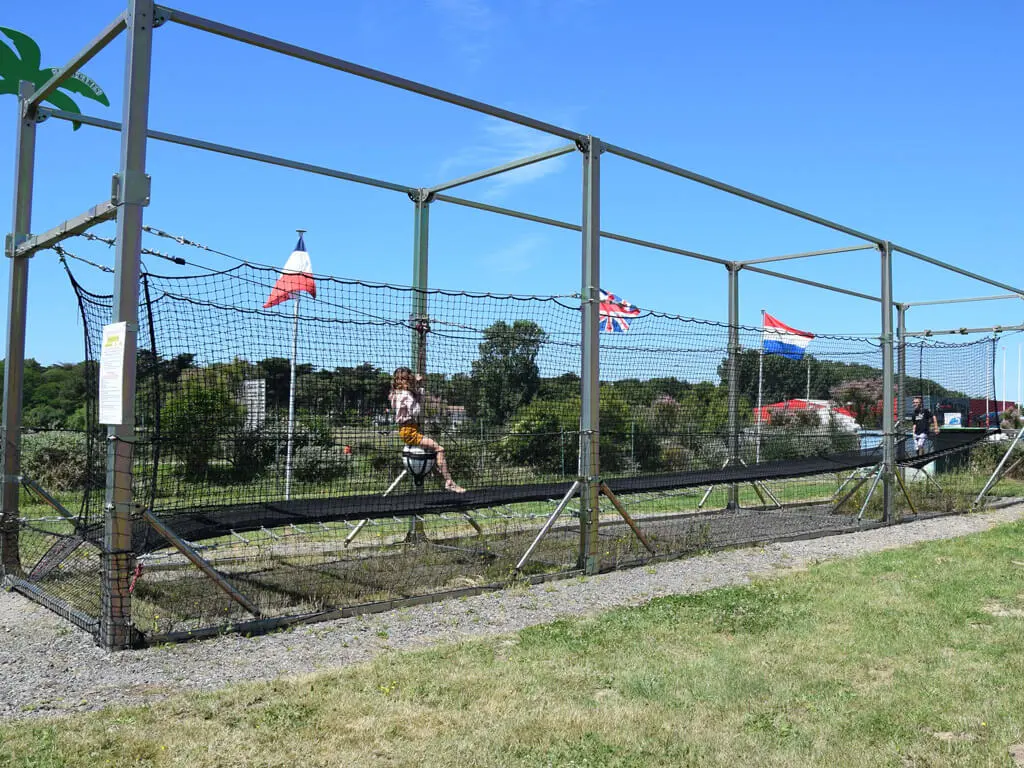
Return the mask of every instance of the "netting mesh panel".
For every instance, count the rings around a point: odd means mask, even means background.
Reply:
[[[387,400],[394,368],[408,365],[416,343],[425,343],[427,364],[422,432],[442,444],[454,479],[469,489],[553,482],[552,502],[568,489],[576,474],[579,397],[551,403],[554,425],[545,437],[566,445],[567,464],[542,474],[518,460],[513,414],[540,394],[541,381],[579,381],[579,302],[571,297],[510,297],[431,291],[426,294],[428,324],[413,318],[413,290],[319,277],[316,293],[266,310],[263,306],[280,272],[246,264],[225,272],[187,277],[143,275],[141,292],[135,458],[135,498],[177,534],[207,531],[190,544],[265,616],[298,614],[498,582],[508,576],[552,510],[551,502],[405,517],[390,515],[383,496],[409,498],[415,513],[417,489],[410,476],[400,479],[402,443]],[[146,632],[178,631],[252,618],[247,610],[167,544],[167,540],[139,517],[135,526],[135,545],[143,563],[133,606],[139,627]],[[527,570],[560,571],[575,568],[579,527],[570,511],[535,552]],[[86,323],[95,344],[110,315],[110,300],[80,291]],[[84,525],[97,537],[101,528],[102,495],[90,495]],[[297,360],[292,425],[288,423],[293,343]],[[427,477],[424,492],[433,496],[442,490],[440,476]]]
[[[602,471],[609,485],[621,492],[634,488],[636,475],[645,476],[653,487],[666,472],[695,473],[704,485],[621,496],[659,555],[683,554],[732,545],[840,532],[881,519],[882,491],[868,495],[881,456],[882,386],[882,348],[877,339],[818,335],[801,361],[760,352],[761,329],[741,327],[735,367],[739,389],[737,455],[746,477],[724,477],[723,465],[736,465],[731,452],[728,407],[729,327],[725,324],[651,314],[634,319],[628,333],[602,337]],[[991,380],[992,339],[959,344],[928,341],[907,345],[905,385],[909,417],[898,423],[897,457],[908,464],[903,472],[910,501],[897,490],[895,511],[902,516],[966,511],[995,463],[974,459],[999,448],[971,445],[984,435],[967,428],[971,404],[985,397]],[[652,556],[621,524],[615,509],[602,506],[602,553],[607,568],[648,559]],[[948,428],[928,437],[919,462],[911,433],[911,396],[921,393],[942,424],[945,413],[959,413],[964,428]],[[728,499],[729,483],[738,481],[739,513],[720,514]]]
[[[201,571],[139,515],[132,540],[141,565],[133,578],[133,613],[138,629],[152,636],[275,616],[293,616],[499,583],[508,578],[577,474],[580,407],[580,315],[578,298],[499,296],[446,291],[426,292],[426,318],[416,317],[416,294],[411,289],[317,277],[317,296],[263,308],[280,272],[244,263],[225,272],[186,276],[144,275],[141,283],[134,467],[135,498],[215,569],[216,579]],[[729,431],[729,328],[724,324],[644,312],[624,334],[601,334],[601,471],[656,551],[649,552],[602,496],[600,566],[608,568],[720,547],[854,529],[879,518],[880,493],[864,506],[863,522],[856,519],[871,483],[864,483],[837,514],[832,509],[839,488],[853,486],[880,459],[881,349],[877,339],[818,335],[803,361],[760,354],[761,329],[741,328],[735,367],[739,392],[735,460]],[[103,495],[102,477],[86,491],[77,524],[49,518],[33,522],[23,541],[64,600],[72,582],[83,596],[74,603],[93,616],[97,610]],[[933,409],[972,408],[972,398],[984,397],[991,380],[991,340],[973,344],[914,343],[906,348],[907,394],[934,395]],[[423,432],[443,445],[454,480],[471,490],[465,497],[445,491],[438,475],[428,476],[422,496],[402,469],[400,437],[387,401],[393,369],[409,364],[420,347],[426,350]],[[908,464],[908,493],[927,512],[956,510],[984,481],[970,451],[940,435],[929,442],[930,475]],[[577,567],[580,533],[574,500],[522,567],[525,574],[564,573]],[[78,288],[90,359],[96,360],[103,325],[111,320],[111,299]],[[106,443],[90,401],[89,459],[102,468]],[[723,512],[730,482],[739,483],[740,512]],[[911,462],[915,450],[902,438],[899,455]],[[297,362],[294,391],[291,386],[293,342]],[[289,398],[293,390],[295,419],[289,428]]]
[[[629,332],[602,337],[602,471],[611,475],[703,470],[713,473],[731,461],[752,466],[760,462],[787,461],[795,466],[800,460],[859,452],[858,425],[850,409],[835,406],[856,397],[861,426],[881,399],[871,391],[876,376],[880,390],[881,350],[876,339],[818,336],[813,353],[800,360],[760,354],[760,329],[740,328],[740,351],[735,366],[738,384],[738,457],[731,458],[728,385],[729,374],[729,325],[651,313],[632,322]],[[763,406],[757,419],[759,400]]]
[[[413,343],[422,335],[428,352],[422,432],[443,445],[454,477],[466,487],[505,485],[538,481],[535,474],[506,459],[510,415],[539,389],[541,377],[550,378],[579,369],[579,313],[572,300],[500,297],[431,291],[427,295],[430,328],[416,330],[412,290],[319,277],[316,300],[306,297],[269,309],[261,308],[279,273],[245,264],[227,273],[190,278],[147,277],[156,331],[156,362],[163,391],[159,407],[154,397],[140,392],[149,425],[140,425],[162,454],[153,507],[162,511],[240,502],[382,494],[402,470],[400,441],[388,402],[392,370],[409,364]],[[290,489],[288,475],[290,362],[296,325],[298,334]],[[439,476],[427,479],[428,490],[440,487]],[[393,493],[409,493],[413,483],[403,483]],[[575,466],[558,475],[575,477]],[[558,407],[571,412],[571,402]]]

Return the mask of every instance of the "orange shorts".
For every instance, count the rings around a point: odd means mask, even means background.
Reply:
[[[419,446],[424,436],[415,424],[407,424],[399,427],[399,435],[405,444],[411,446]]]

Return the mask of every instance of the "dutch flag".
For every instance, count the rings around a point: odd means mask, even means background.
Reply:
[[[791,359],[798,360],[802,359],[809,343],[814,339],[814,335],[808,332],[798,330],[790,327],[765,312],[763,323],[762,348],[764,354],[775,354]]]
[[[263,308],[270,308],[291,298],[300,291],[304,291],[316,298],[316,288],[311,266],[310,258],[305,246],[302,234],[300,234],[296,247],[287,260]]]

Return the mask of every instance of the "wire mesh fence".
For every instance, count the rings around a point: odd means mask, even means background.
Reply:
[[[134,628],[151,640],[283,618],[300,619],[497,586],[522,577],[546,578],[576,572],[581,560],[580,500],[573,498],[579,474],[581,334],[579,297],[499,295],[409,288],[316,276],[316,297],[301,293],[276,306],[265,306],[281,273],[276,269],[242,263],[226,271],[141,277],[134,442],[115,447],[131,451],[134,471],[131,594]],[[819,335],[800,360],[764,352],[762,328],[738,328],[739,351],[731,361],[729,325],[643,310],[630,314],[625,332],[600,334],[600,477],[606,484],[599,517],[599,563],[606,569],[728,546],[841,532],[880,523],[881,345],[873,338]],[[27,478],[20,530],[22,571],[16,585],[93,632],[101,609],[107,440],[96,415],[96,362],[102,330],[111,318],[111,299],[74,283],[85,325],[86,427],[73,435],[82,471],[61,489]],[[969,427],[979,401],[990,393],[992,341],[964,344],[916,343],[906,345],[904,394],[919,395],[948,429],[930,435],[921,449],[913,440],[912,412],[903,414],[897,449],[902,466],[896,510],[903,517],[965,510],[979,491],[1000,448]],[[414,444],[438,446],[460,494],[435,472],[418,484],[402,450]],[[395,371],[424,362],[423,379],[409,387],[419,418],[397,421]],[[729,486],[738,486],[739,509],[725,510]]]

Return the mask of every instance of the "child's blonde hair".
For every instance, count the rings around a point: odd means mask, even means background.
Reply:
[[[415,381],[415,377],[411,369],[407,367],[399,367],[393,372],[392,389],[394,391],[405,390],[413,392],[414,396],[416,394]]]

